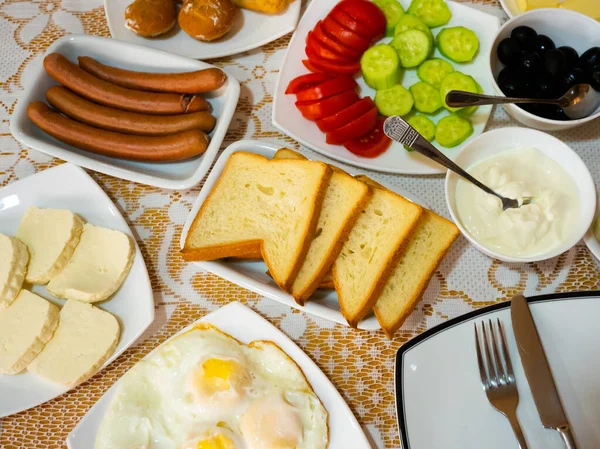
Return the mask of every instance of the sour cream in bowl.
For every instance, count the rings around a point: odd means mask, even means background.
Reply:
[[[596,199],[594,184],[589,171],[579,156],[560,140],[542,132],[525,128],[504,128],[485,133],[472,140],[457,158],[456,163],[476,178],[502,195],[522,201],[526,198],[532,198],[532,202],[517,209],[502,210],[500,199],[486,193],[449,171],[446,178],[446,199],[452,218],[466,238],[480,251],[494,258],[509,262],[533,262],[552,258],[570,249],[583,237],[593,221]]]

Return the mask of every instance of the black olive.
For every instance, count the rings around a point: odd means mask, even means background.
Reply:
[[[542,63],[540,56],[536,53],[532,52],[526,52],[521,55],[519,66],[523,72],[525,76],[534,76],[540,70]]]
[[[600,47],[592,47],[586,51],[580,56],[579,61],[581,67],[585,70],[589,70],[594,66],[600,64]]]
[[[596,64],[598,65],[593,66],[590,72],[589,81],[592,86],[595,90],[600,92],[600,64]]]
[[[585,72],[581,69],[576,67],[569,70],[566,73],[563,80],[562,87],[563,92],[559,95],[563,95],[566,91],[572,87],[577,84],[584,83],[586,82],[586,76]]]
[[[546,52],[543,57],[543,65],[546,71],[553,77],[558,78],[562,77],[565,72],[567,68],[567,61],[565,56],[559,49],[553,49]]]
[[[544,104],[538,104],[536,110],[535,115],[545,118],[553,120],[568,120],[568,117],[564,113],[564,111],[560,107],[556,105]]]
[[[539,115],[539,106],[541,105],[534,103],[531,103],[527,104],[517,104],[515,105],[526,111],[530,113],[535,115]]]
[[[545,99],[557,98],[557,86],[553,78],[547,73],[543,71],[535,80],[535,91],[534,98],[547,98]]]
[[[555,49],[555,45],[553,41],[548,36],[539,34],[536,38],[532,50],[539,54],[542,57],[547,51]]]
[[[578,65],[579,61],[579,56],[576,50],[573,48],[569,46],[562,46],[557,49],[559,50],[565,55],[567,62],[567,66],[570,68],[575,67]]]
[[[499,59],[504,65],[508,66],[512,66],[517,64],[519,60],[521,53],[521,48],[516,40],[510,38],[506,38],[499,43],[497,50],[497,55]]]
[[[519,44],[521,48],[525,51],[531,51],[535,49],[535,41],[537,36],[537,32],[533,28],[526,26],[520,26],[513,29],[511,33],[511,38],[515,39]]]
[[[498,74],[498,85],[504,94],[509,97],[520,97],[522,96],[520,79],[520,75],[516,69],[510,67],[506,67]]]

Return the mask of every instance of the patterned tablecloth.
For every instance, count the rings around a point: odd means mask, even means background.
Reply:
[[[470,246],[464,238],[459,238],[435,275],[422,301],[391,342],[382,333],[359,331],[316,318],[260,296],[184,263],[177,253],[182,226],[201,186],[185,191],[168,191],[133,183],[92,172],[93,177],[120,208],[136,236],[150,273],[155,300],[156,320],[139,341],[106,369],[69,393],[40,406],[0,420],[0,449],[65,447],[65,438],[79,420],[103,393],[137,361],[173,333],[212,310],[233,300],[241,301],[271,321],[301,346],[333,382],[350,406],[377,448],[399,447],[393,392],[394,355],[401,345],[415,335],[439,323],[478,308],[502,301],[521,291],[531,294],[600,288],[600,266],[582,243],[561,256],[542,263],[528,264],[506,264],[486,257]],[[9,132],[9,119],[26,82],[28,70],[40,61],[41,54],[56,39],[71,32],[110,36],[101,0],[3,0],[0,5],[0,112],[2,122],[0,132],[0,187],[62,162],[19,145]],[[257,50],[217,60],[216,64],[232,73],[242,85],[238,108],[222,147],[241,139],[262,139],[299,149],[299,145],[276,130],[271,123],[272,94],[289,39],[288,35]],[[419,177],[368,173],[374,178],[411,191],[437,212],[447,216],[442,176]],[[556,135],[577,150],[594,175],[596,182],[600,180],[600,120],[591,125]],[[496,109],[489,124],[490,129],[518,125],[501,109]],[[479,0],[476,6],[505,18],[496,0]]]

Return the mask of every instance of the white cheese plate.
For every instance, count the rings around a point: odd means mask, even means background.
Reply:
[[[103,191],[85,171],[73,164],[64,164],[14,182],[0,190],[0,234],[15,235],[21,219],[28,207],[52,208],[67,209],[81,216],[89,223],[123,232],[129,235],[135,242],[135,238],[118,209]],[[135,257],[130,273],[118,291],[109,300],[93,304],[114,315],[119,322],[121,331],[119,342],[114,352],[102,367],[107,366],[132,344],[152,322],[154,318],[154,300],[148,273],[140,249],[135,243]],[[0,375],[0,418],[19,412],[43,403],[67,392],[70,388],[53,383],[25,370],[17,375]],[[24,287],[52,302],[60,307],[65,301],[51,296],[43,286],[33,286],[25,285]]]

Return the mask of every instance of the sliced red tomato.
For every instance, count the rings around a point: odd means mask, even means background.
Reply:
[[[310,47],[306,47],[305,51],[312,65],[321,72],[336,74],[353,74],[360,71],[360,62],[344,63],[340,63],[322,58],[315,53]]]
[[[364,114],[374,107],[374,103],[370,97],[365,97],[334,115],[322,119],[317,121],[317,125],[321,131],[327,133],[335,130],[345,125]]]
[[[332,50],[325,45],[314,36],[314,32],[312,31],[308,33],[306,41],[307,47],[312,50],[321,57],[325,59],[331,60],[335,62],[342,63],[350,63],[354,62],[358,60],[358,58],[349,58],[343,55]]]
[[[326,133],[326,142],[329,144],[342,144],[356,137],[366,134],[376,127],[378,114],[376,107],[372,107],[369,111],[343,126],[333,131]]]
[[[322,21],[319,21],[315,26],[312,32],[313,37],[328,48],[343,56],[353,60],[360,60],[362,53],[355,50],[344,45],[337,40],[331,37],[323,31],[322,26]]]
[[[383,37],[386,31],[386,20],[385,16],[380,8],[376,6],[373,2],[364,0],[343,0],[335,7],[341,9],[349,15],[366,26],[371,30],[371,36],[376,40],[377,40]]]
[[[323,32],[329,36],[337,40],[342,44],[358,51],[362,54],[370,45],[370,40],[365,39],[354,32],[346,28],[328,16],[321,24]]]
[[[325,99],[321,100],[302,102],[298,100],[295,104],[296,106],[304,117],[310,120],[316,120],[333,115],[354,103],[359,99],[358,94],[353,90],[349,90]]]
[[[352,78],[348,76],[339,76],[312,87],[299,92],[298,91],[297,98],[298,101],[307,101],[327,98],[347,90],[354,90],[357,85],[356,81]]]
[[[391,139],[388,138],[383,131],[383,127],[384,119],[380,117],[375,128],[369,132],[363,135],[348,141],[344,143],[344,147],[354,154],[367,158],[374,158],[385,152],[389,147],[391,143]]]
[[[303,60],[302,61],[303,65],[310,71],[316,73],[325,73],[325,71],[320,69],[316,67],[307,59]]]
[[[332,78],[331,76],[325,73],[311,73],[296,77],[289,83],[287,88],[284,94],[295,94],[303,90],[310,88],[319,84]]]
[[[341,9],[337,6],[328,14],[332,19],[344,27],[356,33],[365,39],[371,41],[375,37],[375,33],[379,30],[374,30],[364,23],[357,20]]]

